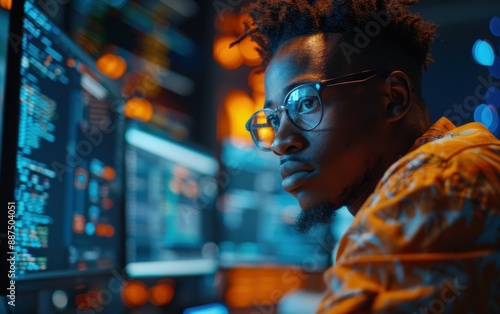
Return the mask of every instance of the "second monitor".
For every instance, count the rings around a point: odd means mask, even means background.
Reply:
[[[215,245],[208,244],[213,224],[209,222],[213,216],[213,203],[218,191],[214,177],[218,170],[218,162],[212,157],[197,150],[170,140],[163,134],[132,125],[126,132],[126,170],[127,272],[132,277],[169,276],[191,275],[197,273],[209,273],[215,271],[216,266],[214,250]]]

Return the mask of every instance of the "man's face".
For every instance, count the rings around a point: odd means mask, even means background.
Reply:
[[[316,208],[324,208],[326,203],[335,209],[345,205],[359,207],[373,189],[379,177],[372,173],[378,174],[385,144],[388,134],[384,102],[388,102],[383,78],[375,77],[364,82],[328,87],[322,93],[324,116],[318,127],[311,131],[302,131],[292,124],[285,113],[281,113],[281,123],[272,147],[273,152],[280,157],[280,168],[283,181],[283,188],[297,198],[303,210],[307,211]],[[273,57],[266,70],[265,78],[266,106],[273,108],[283,105],[283,99],[290,90],[288,86],[341,76],[358,71],[372,69],[357,69],[347,64],[340,54],[332,54],[327,46],[336,41],[318,35],[295,38],[283,44]]]

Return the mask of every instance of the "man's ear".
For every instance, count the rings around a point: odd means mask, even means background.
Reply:
[[[386,109],[388,120],[388,122],[395,122],[399,120],[404,117],[409,110],[412,104],[413,86],[412,82],[408,75],[403,72],[398,70],[391,73],[386,80],[390,102],[387,104]]]

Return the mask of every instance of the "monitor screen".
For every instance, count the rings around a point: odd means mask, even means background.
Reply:
[[[12,18],[22,16],[11,24],[11,32],[21,38],[9,53],[7,89],[4,136],[1,184],[5,201],[12,202],[12,217],[15,221],[15,240],[7,251],[15,251],[15,278],[17,282],[42,279],[79,277],[92,274],[105,274],[122,266],[123,228],[121,186],[123,163],[123,118],[118,112],[122,103],[113,84],[96,71],[93,60],[83,53],[37,6],[33,0],[13,2]]]
[[[218,162],[213,157],[189,146],[169,140],[165,134],[134,126],[130,126],[125,133],[126,147],[126,218],[127,237],[126,244],[127,271],[130,276],[171,276],[215,271],[216,266],[209,241],[212,225],[213,205],[218,189],[215,176],[218,171]]]
[[[244,265],[274,264],[280,266],[298,266],[311,271],[325,269],[330,263],[331,238],[329,225],[321,225],[306,234],[299,234],[295,229],[295,220],[301,209],[296,199],[281,189],[281,179],[279,175],[279,162],[273,154],[261,152],[254,147],[241,146],[227,140],[223,146],[222,163],[227,172],[231,175],[225,190],[221,194],[217,203],[221,225],[218,236],[221,266],[232,267]]]

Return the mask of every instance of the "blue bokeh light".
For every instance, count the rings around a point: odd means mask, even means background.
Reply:
[[[485,104],[481,104],[477,106],[474,112],[474,121],[481,123],[486,127],[493,133],[497,132],[499,125],[499,120],[498,113],[494,106]]]
[[[485,104],[480,104],[480,105],[475,108],[477,109],[474,109],[474,121],[482,123],[481,119],[483,112],[483,111],[486,106]]]
[[[87,222],[85,227],[85,231],[87,235],[94,235],[96,230],[96,229],[95,225],[91,222]]]
[[[491,19],[490,24],[490,30],[492,34],[498,37],[500,37],[500,17],[495,16]]]
[[[494,119],[493,117],[494,115],[492,111],[489,106],[485,106],[487,107],[483,109],[481,113],[481,121],[486,127],[490,128],[490,127],[492,124]]]
[[[495,56],[494,62],[491,67],[490,65],[489,68],[489,73],[494,77],[498,79],[500,79],[500,58],[499,56]]]
[[[475,61],[476,62],[481,65],[488,66],[492,66],[494,63],[495,59],[495,55],[493,46],[489,42],[484,40],[478,39],[474,44],[472,50],[472,54]]]
[[[485,104],[481,104],[477,106],[474,111],[474,121],[478,122],[483,123],[482,120],[482,112],[485,110],[486,106]]]
[[[498,113],[498,112],[494,106],[490,105],[488,107],[490,112],[491,112],[492,119],[490,124],[488,128],[491,132],[495,134],[498,130],[500,123],[500,119]]]

